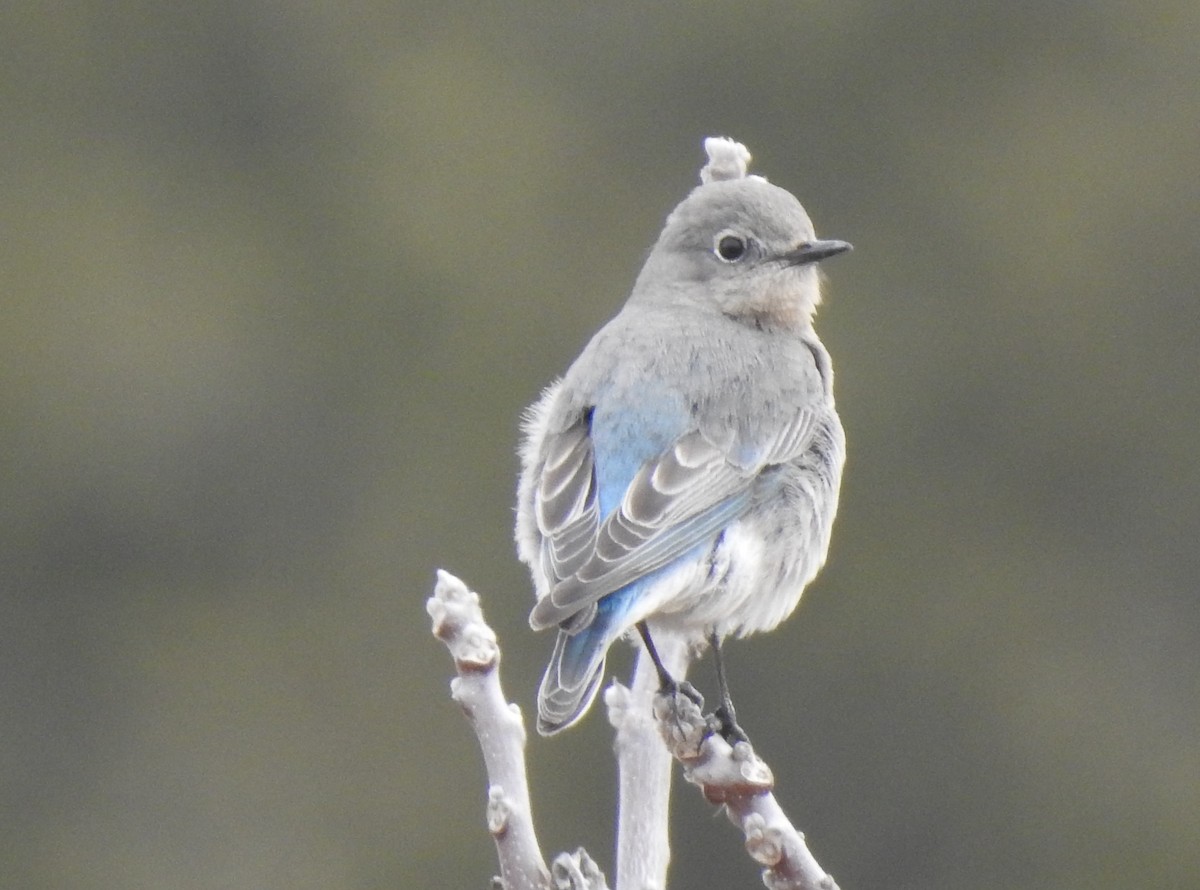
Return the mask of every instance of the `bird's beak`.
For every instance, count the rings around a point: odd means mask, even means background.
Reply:
[[[847,242],[839,240],[814,240],[801,245],[796,249],[782,255],[780,259],[789,265],[799,266],[814,263],[851,250],[853,246]]]

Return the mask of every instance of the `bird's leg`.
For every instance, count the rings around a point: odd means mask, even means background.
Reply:
[[[748,736],[737,723],[728,684],[721,647],[720,637],[715,630],[710,633],[709,639],[714,655],[720,699],[720,704],[713,713],[717,726],[717,731],[731,745],[739,741],[749,742]]]
[[[673,695],[681,693],[692,701],[699,707],[703,708],[703,698],[697,690],[687,681],[676,681],[666,669],[661,660],[651,637],[645,621],[641,621],[635,624],[657,673],[660,685],[659,692],[666,695]]]

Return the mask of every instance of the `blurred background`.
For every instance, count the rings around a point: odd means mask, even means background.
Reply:
[[[830,562],[787,625],[729,650],[738,715],[777,774],[779,798],[842,888],[1200,887],[1200,380],[1196,346],[1200,330],[1200,6],[1190,0],[1073,3],[979,2],[604,3],[202,2],[10,4],[0,13],[0,287],[0,886],[16,888],[336,888],[483,887],[496,869],[476,741],[447,694],[451,665],[423,610],[439,566],[477,587],[504,646],[505,689],[528,713],[551,639],[527,630],[531,588],[510,542],[520,413],[620,306],[664,217],[697,181],[704,135],[729,134],[750,146],[756,170],[800,196],[824,236],[852,240],[857,251],[832,263],[818,330],[833,355],[850,454]],[[613,769],[608,725],[599,710],[570,734],[529,743],[536,818],[547,850],[586,846],[612,875]],[[737,835],[690,787],[676,788],[672,887],[761,886]],[[692,675],[712,690],[709,662]]]

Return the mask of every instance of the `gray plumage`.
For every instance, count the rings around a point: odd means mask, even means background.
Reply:
[[[824,561],[836,509],[845,450],[843,430],[835,410],[831,362],[811,323],[821,295],[815,262],[850,248],[843,242],[817,240],[806,212],[791,194],[745,172],[749,154],[735,142],[710,138],[702,183],[671,213],[621,312],[598,332],[561,380],[549,387],[526,415],[516,529],[519,556],[530,568],[538,598],[529,619],[535,630],[558,626],[554,651],[539,691],[539,731],[549,734],[582,717],[599,687],[608,645],[640,621],[647,619],[655,635],[676,634],[690,641],[770,630],[790,614]]]

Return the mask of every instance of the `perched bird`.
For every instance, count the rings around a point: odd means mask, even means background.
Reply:
[[[722,638],[770,630],[790,614],[826,559],[846,449],[843,430],[834,406],[831,362],[811,323],[821,297],[816,262],[851,249],[844,241],[816,240],[811,220],[794,195],[746,172],[750,155],[741,143],[710,137],[700,183],[669,216],[621,312],[598,332],[562,378],[551,385],[525,415],[515,535],[520,558],[531,570],[538,599],[529,618],[533,629],[557,628],[555,646],[538,693],[538,731],[548,735],[570,726],[587,711],[600,685],[608,647],[636,627],[655,659],[664,686],[672,683],[654,652],[651,635],[668,634],[715,647],[727,724],[736,731],[719,658]]]

